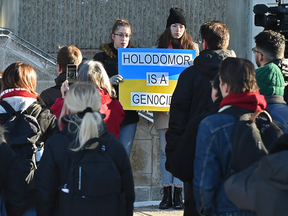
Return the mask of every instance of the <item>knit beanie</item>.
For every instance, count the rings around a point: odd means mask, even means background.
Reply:
[[[260,89],[260,94],[264,95],[265,96],[277,95],[284,96],[284,89],[285,83],[284,78],[281,71],[277,65],[273,63],[269,63],[269,64],[263,66],[256,69],[256,77],[257,83]]]
[[[175,23],[180,23],[184,25],[186,28],[186,23],[185,12],[180,8],[171,8],[170,11],[169,18],[168,16],[167,23],[166,28],[167,28],[171,25]]]

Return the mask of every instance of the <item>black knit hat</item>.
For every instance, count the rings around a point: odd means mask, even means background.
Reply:
[[[184,25],[186,28],[186,23],[185,12],[180,8],[171,8],[170,11],[169,18],[168,16],[166,28],[175,23],[180,23]]]

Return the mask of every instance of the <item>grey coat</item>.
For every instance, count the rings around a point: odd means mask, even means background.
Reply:
[[[284,151],[265,156],[258,162],[254,164],[245,170],[230,177],[225,183],[225,190],[226,194],[231,201],[240,208],[256,211],[258,216],[288,215],[288,165],[288,151]]]

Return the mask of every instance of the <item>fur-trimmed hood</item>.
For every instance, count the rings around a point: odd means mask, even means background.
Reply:
[[[113,42],[109,42],[111,43],[106,43],[101,45],[100,48],[103,52],[105,52],[108,57],[113,58],[117,58],[118,54],[118,50],[114,48],[114,46]],[[132,45],[131,44],[129,48],[136,48],[136,47]]]
[[[112,42],[110,43],[106,43],[101,45],[100,48],[103,52],[105,52],[108,57],[112,58],[116,58],[118,54],[118,52],[114,47],[113,43]]]

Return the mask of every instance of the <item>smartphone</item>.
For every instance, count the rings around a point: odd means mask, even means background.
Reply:
[[[78,69],[77,65],[72,64],[68,64],[66,70],[66,81],[67,79],[69,83],[74,83],[78,74],[77,68]]]

